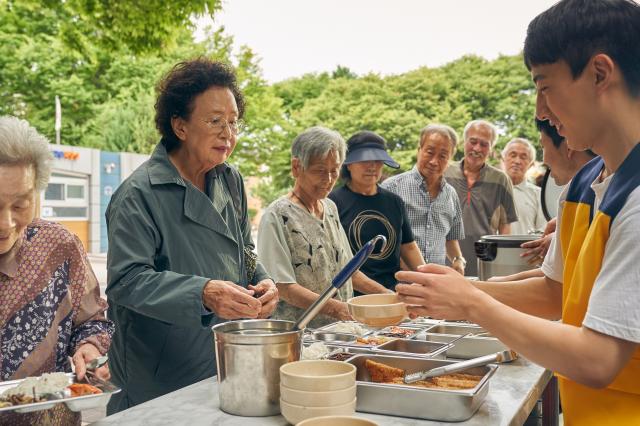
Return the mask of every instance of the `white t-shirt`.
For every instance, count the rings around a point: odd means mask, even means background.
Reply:
[[[519,184],[513,186],[513,194],[518,220],[517,222],[511,223],[511,234],[518,235],[524,235],[529,234],[529,231],[542,231],[547,223],[543,213],[541,203],[541,189],[525,180]]]
[[[640,262],[637,255],[640,251],[640,186],[630,194],[621,210],[613,221],[606,246],[601,270],[597,277],[593,287],[583,325],[598,332],[625,340],[640,343]],[[541,270],[548,277],[559,282],[563,282],[563,262],[559,239],[554,238]],[[612,174],[599,184],[596,180],[591,186],[595,193],[594,211],[596,211],[612,179]],[[557,230],[561,230],[561,216],[569,185],[567,185],[559,200]]]

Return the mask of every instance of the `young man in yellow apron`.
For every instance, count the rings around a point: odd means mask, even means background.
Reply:
[[[533,20],[528,29],[523,56],[537,88],[536,116],[551,121],[573,150],[590,149],[600,156],[586,165],[571,181],[558,223],[558,237],[543,266],[544,277],[506,284],[478,283],[475,287],[452,270],[432,265],[422,266],[422,272],[400,272],[397,280],[415,283],[395,287],[405,302],[421,306],[409,308],[412,314],[448,318],[465,318],[480,324],[510,347],[532,361],[556,372],[559,377],[565,425],[640,425],[640,166],[640,4],[624,0],[563,0]],[[543,318],[563,320],[552,323]]]

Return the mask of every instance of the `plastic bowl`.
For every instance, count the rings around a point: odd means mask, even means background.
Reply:
[[[339,361],[327,360],[303,360],[285,364],[280,367],[280,381],[281,385],[294,390],[314,392],[322,392],[342,390],[352,388],[355,384],[356,368],[354,365]]]
[[[307,407],[298,405],[290,404],[280,399],[281,412],[285,419],[292,424],[296,424],[310,418],[326,416],[350,416],[355,413],[356,403],[356,398],[346,404],[329,407]],[[337,425],[341,423],[333,423]]]
[[[281,384],[280,387],[280,398],[284,401],[290,404],[312,407],[325,407],[343,405],[351,401],[356,398],[356,387],[355,383],[352,387],[341,390],[319,392],[303,391],[286,387]]]
[[[372,327],[385,327],[400,324],[408,315],[405,304],[398,301],[398,296],[394,293],[378,294],[365,295],[352,298],[347,301],[349,313],[357,321]]]
[[[367,419],[357,417],[347,416],[324,416],[320,417],[310,418],[299,423],[295,426],[334,426],[338,425],[343,426],[378,426],[378,423],[372,421]]]

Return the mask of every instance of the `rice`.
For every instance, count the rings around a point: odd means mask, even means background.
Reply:
[[[35,389],[36,396],[63,391],[71,383],[66,373],[60,372],[55,373],[45,373],[39,377],[29,377],[25,379],[16,387],[7,390],[1,395],[4,397],[8,397],[14,395],[21,395],[33,396],[34,390]]]
[[[352,322],[341,322],[334,325],[331,329],[332,331],[337,332],[345,333],[354,334],[361,337],[368,331],[358,323]]]
[[[330,351],[324,343],[320,342],[315,342],[308,347],[303,348],[301,356],[301,360],[318,360],[329,354]]]

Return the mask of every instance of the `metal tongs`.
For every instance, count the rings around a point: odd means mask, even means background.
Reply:
[[[420,380],[461,371],[471,368],[485,365],[491,363],[503,363],[510,362],[517,359],[517,354],[510,350],[506,350],[500,352],[448,365],[414,373],[404,375],[404,383],[410,384]]]
[[[319,312],[329,299],[333,297],[337,291],[364,263],[372,253],[378,241],[382,241],[381,252],[384,248],[387,241],[383,235],[377,235],[363,246],[334,278],[331,284],[320,296],[302,315],[293,326],[293,330],[299,330],[304,328]]]

